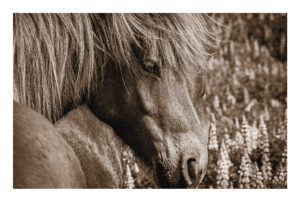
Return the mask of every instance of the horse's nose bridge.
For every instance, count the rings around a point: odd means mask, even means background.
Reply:
[[[196,157],[200,157],[202,148],[201,149],[202,144],[199,137],[195,133],[191,132],[189,134],[188,132],[186,136],[183,132],[182,139],[183,140],[180,151],[182,152],[183,156],[187,156],[190,155]]]
[[[185,117],[188,124],[190,130],[189,131],[195,132],[195,133],[200,131],[201,127],[201,123],[197,112],[194,104],[191,99],[190,92],[189,94],[188,88],[184,87],[184,98],[183,103],[182,101],[184,107],[183,111],[185,111],[181,114],[183,114],[183,117]]]
[[[189,129],[193,128],[193,132],[195,129],[199,128],[200,124],[200,120],[198,114],[192,101],[191,98],[190,94],[186,85],[187,84],[183,84],[182,87],[177,89],[178,90],[173,91],[173,99],[169,104],[169,109],[170,109],[169,113],[175,117],[179,119],[180,119],[181,123],[184,123],[184,125],[189,127]]]
[[[181,146],[180,151],[182,155],[181,155],[183,159],[187,159],[192,158],[202,163],[200,164],[204,166],[206,165],[206,163],[208,155],[207,147],[206,143],[202,143],[204,142],[200,139],[203,139],[199,136],[199,132],[188,132],[190,133],[183,134],[181,138]]]
[[[202,127],[204,122],[201,122],[202,118],[199,118],[197,110],[199,110],[195,106],[192,100],[191,92],[189,91],[189,87],[184,81],[182,84],[178,84],[172,83],[172,87],[164,85],[162,94],[160,99],[160,103],[159,108],[160,114],[159,114],[162,128],[166,131],[173,133],[184,133],[191,132],[196,134],[200,139],[201,135]]]

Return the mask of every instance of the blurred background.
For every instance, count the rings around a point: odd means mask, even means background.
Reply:
[[[206,105],[211,122],[209,152],[210,158],[208,172],[200,187],[205,188],[287,188],[287,182],[287,66],[287,14],[211,14],[210,16],[217,22],[213,28],[220,36],[217,42],[217,50],[209,62],[210,76],[208,80]]]

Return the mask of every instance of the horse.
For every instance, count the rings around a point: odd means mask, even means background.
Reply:
[[[206,71],[206,62],[214,42],[214,34],[210,28],[210,20],[207,15],[199,14],[99,14],[14,14],[13,24],[14,30],[14,100],[43,115],[50,125],[55,123],[80,105],[85,104],[98,119],[112,128],[118,137],[133,149],[137,156],[143,160],[154,172],[160,187],[173,188],[194,188],[198,187],[205,174],[207,163],[208,123],[204,107]],[[82,165],[84,158],[84,151],[76,145],[72,145],[75,153]],[[26,128],[39,127],[39,121],[29,120],[31,125]],[[22,116],[14,116],[14,121],[22,121]],[[17,132],[22,130],[14,129],[14,136],[21,137]],[[94,141],[108,142],[93,136]],[[105,160],[97,164],[105,166]],[[64,136],[68,139],[67,133],[59,133]],[[111,166],[112,170],[117,166]],[[87,177],[92,179],[97,177]]]
[[[51,123],[39,113],[36,112],[24,105],[14,102],[13,105],[13,117],[14,115],[13,126],[14,131],[13,140],[13,182],[14,188],[86,188],[86,180],[78,158],[72,148]]]

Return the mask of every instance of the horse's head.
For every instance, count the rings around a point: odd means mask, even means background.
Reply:
[[[114,32],[117,41],[111,43],[110,52],[113,58],[107,62],[106,67],[102,70],[103,76],[102,83],[93,95],[90,104],[91,109],[99,118],[113,127],[121,138],[125,141],[147,162],[153,166],[160,184],[164,187],[197,187],[204,176],[206,169],[208,157],[207,145],[208,141],[208,123],[205,116],[205,111],[202,98],[204,94],[204,69],[198,66],[204,63],[204,41],[205,25],[201,17],[190,15],[158,15],[150,16],[138,15],[134,17],[125,15],[124,18],[115,18],[112,24],[120,30]],[[104,30],[100,30],[102,38],[108,34],[103,34]]]

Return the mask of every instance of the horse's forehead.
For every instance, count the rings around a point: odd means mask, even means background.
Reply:
[[[157,43],[157,41],[153,39],[153,40],[146,39],[143,43],[142,48],[144,48],[139,50],[139,55],[140,59],[150,59],[156,62],[160,61],[159,60],[159,51]]]

